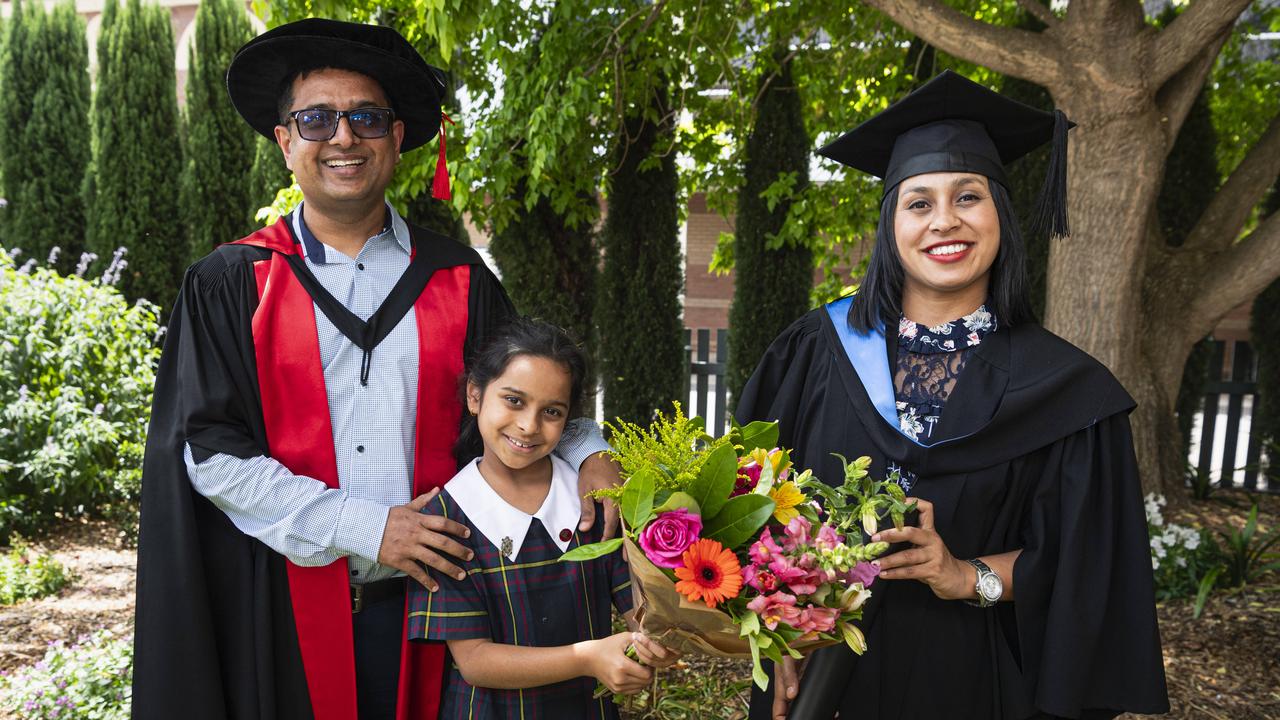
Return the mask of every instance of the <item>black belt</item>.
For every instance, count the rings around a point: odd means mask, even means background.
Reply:
[[[358,613],[370,606],[380,602],[405,595],[405,580],[403,576],[370,583],[350,585],[350,592],[352,613]]]

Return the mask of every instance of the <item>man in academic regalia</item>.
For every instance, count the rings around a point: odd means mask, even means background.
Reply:
[[[403,37],[387,28],[315,19],[280,26],[242,47],[226,78],[233,105],[256,131],[277,142],[305,197],[299,209],[246,238],[222,246],[189,268],[173,310],[159,371],[144,466],[132,715],[140,720],[316,718],[322,720],[435,718],[442,676],[443,648],[404,642],[406,581],[436,587],[430,573],[462,573],[449,559],[468,554],[454,539],[466,530],[450,520],[417,512],[457,468],[453,448],[461,416],[457,381],[470,349],[513,312],[506,294],[474,250],[405,221],[383,198],[401,152],[426,144],[441,127],[442,72],[430,67]],[[578,421],[561,442],[560,456],[581,469],[584,489],[617,483],[617,469],[598,452],[606,448],[594,423]],[[436,189],[447,193],[442,132]],[[584,502],[582,523],[590,527],[595,508]]]

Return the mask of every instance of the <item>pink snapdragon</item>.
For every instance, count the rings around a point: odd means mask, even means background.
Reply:
[[[810,534],[812,526],[809,520],[801,515],[790,520],[784,531],[784,537],[782,543],[783,550],[789,553],[809,546],[813,543]]]
[[[750,558],[755,565],[767,565],[776,558],[781,556],[783,552],[782,548],[776,543],[770,530],[767,526],[761,533],[759,540],[750,547],[749,552]]]
[[[870,562],[862,561],[855,564],[845,575],[845,583],[851,585],[859,583],[865,588],[869,588],[878,576],[880,570],[879,566]]]
[[[819,607],[811,604],[802,609],[794,623],[789,623],[796,629],[804,633],[826,633],[832,630],[840,614],[840,610],[836,608]]]
[[[639,543],[646,556],[656,566],[672,569],[682,566],[682,555],[699,537],[702,527],[701,515],[690,513],[685,507],[673,510],[661,513],[640,533]]]
[[[794,627],[800,616],[800,611],[796,606],[796,597],[783,592],[776,592],[768,595],[761,595],[752,600],[747,607],[758,615],[762,623],[770,630],[775,630],[780,623]]]

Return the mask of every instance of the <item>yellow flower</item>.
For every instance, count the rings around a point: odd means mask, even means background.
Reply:
[[[787,525],[792,519],[799,516],[799,512],[794,508],[806,500],[805,496],[798,488],[794,482],[788,481],[776,486],[769,491],[769,497],[775,502],[774,518],[783,525]]]

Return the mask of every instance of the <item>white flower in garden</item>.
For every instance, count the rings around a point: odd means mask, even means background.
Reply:
[[[1187,561],[1184,556],[1179,555],[1179,556],[1175,558],[1175,564],[1179,567],[1186,567]]]
[[[103,403],[97,403],[93,409],[93,414],[97,415],[101,415],[105,409]]]
[[[1160,565],[1159,560],[1155,557],[1153,555],[1152,560],[1152,566],[1153,570],[1154,570],[1158,569]]]

